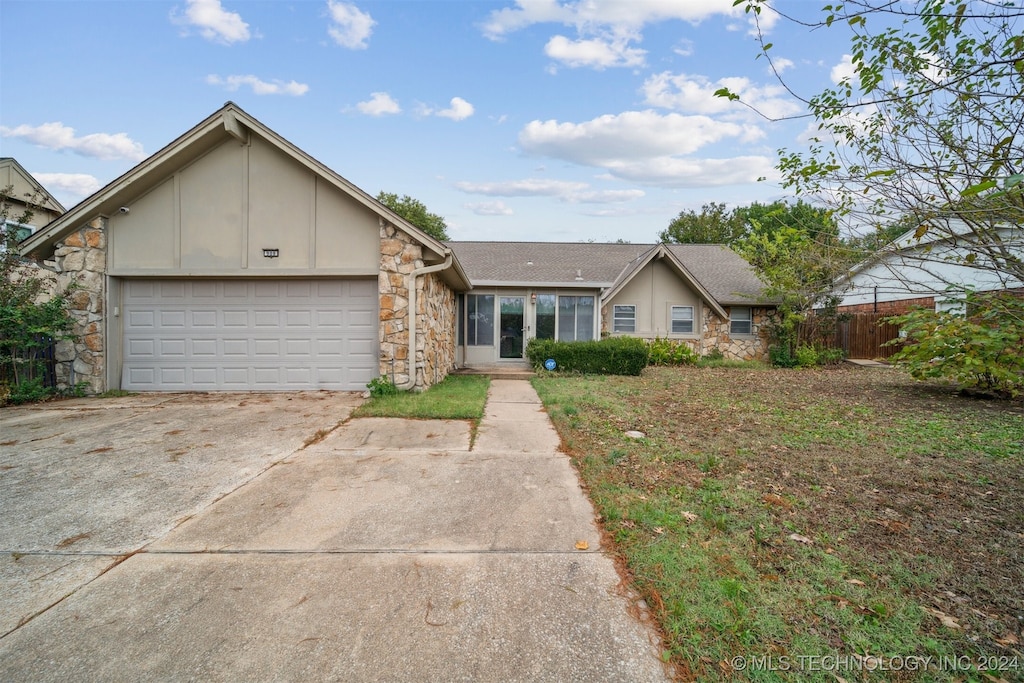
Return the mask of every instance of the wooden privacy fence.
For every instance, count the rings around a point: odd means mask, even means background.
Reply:
[[[821,330],[820,321],[812,317],[802,324],[799,331],[800,342],[821,344],[826,347],[842,349],[848,358],[886,358],[898,351],[898,346],[883,346],[887,342],[899,337],[899,329],[896,325],[879,322],[883,319],[892,315],[891,313],[844,313],[835,325],[834,335]]]

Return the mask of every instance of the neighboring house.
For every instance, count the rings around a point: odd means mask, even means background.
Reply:
[[[201,123],[22,242],[21,252],[54,267],[56,288],[76,285],[71,298],[77,341],[57,344],[59,382],[68,386],[84,381],[93,392],[114,389],[162,391],[328,389],[361,391],[372,378],[385,374],[403,388],[425,389],[459,366],[521,360],[529,338],[592,339],[607,333],[686,340],[701,354],[718,348],[728,357],[763,357],[766,351],[761,326],[769,309],[758,302],[761,285],[742,259],[721,246],[438,242],[229,102]]]
[[[969,289],[980,291],[997,291],[1024,287],[1024,282],[1001,270],[976,253],[972,256],[970,231],[967,225],[954,219],[932,221],[933,226],[919,239],[915,238],[916,230],[910,230],[871,258],[855,266],[848,275],[838,281],[835,291],[841,298],[838,308],[841,313],[870,313],[901,314],[915,307],[942,309],[959,308],[960,304],[947,302],[962,298]],[[1006,225],[997,232],[1008,253],[1024,259],[1024,230],[1020,226]]]
[[[743,259],[722,245],[676,245],[519,242],[450,242],[474,287],[461,298],[463,324],[459,331],[460,361],[470,366],[522,359],[524,346],[532,338],[553,338],[566,341],[595,339],[606,335],[626,335],[652,339],[657,337],[683,340],[702,355],[718,348],[728,358],[763,358],[767,352],[762,326],[770,308],[758,301],[763,286]]]
[[[0,190],[7,193],[8,214],[0,228],[14,225],[18,232],[18,239],[23,240],[65,212],[64,207],[45,190],[40,183],[13,158],[4,157],[0,159]],[[21,221],[26,212],[30,212],[28,218]]]

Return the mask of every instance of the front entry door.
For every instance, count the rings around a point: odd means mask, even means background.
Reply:
[[[522,358],[524,349],[523,341],[525,328],[524,305],[525,297],[519,296],[500,296],[500,340],[499,357],[505,359]]]

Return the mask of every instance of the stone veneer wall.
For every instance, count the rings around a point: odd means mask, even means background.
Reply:
[[[752,335],[732,336],[729,332],[729,320],[720,318],[705,302],[703,306],[703,322],[702,337],[699,343],[698,354],[705,355],[717,348],[726,359],[743,360],[766,360],[768,356],[768,342],[766,325],[771,309],[752,307]]]
[[[56,347],[58,388],[70,388],[79,383],[85,382],[87,391],[95,393],[106,390],[104,330],[105,321],[104,316],[106,257],[106,218],[99,217],[66,237],[56,247],[54,254],[56,269],[56,291],[63,291],[73,286],[69,297],[71,314],[76,321],[72,331],[76,339],[60,341]]]
[[[733,338],[729,333],[729,322],[720,318],[706,303],[702,303],[702,336],[698,339],[678,339],[690,346],[697,354],[703,356],[718,348],[726,359],[743,360],[766,360],[768,356],[768,348],[767,331],[763,328],[769,317],[769,309],[759,308],[752,308],[752,334]],[[609,336],[610,315],[608,305],[601,308],[601,337]]]
[[[408,348],[409,282],[412,271],[425,266],[422,257],[422,247],[403,231],[390,224],[381,222],[381,258],[378,278],[380,310],[380,374],[389,377],[398,385],[406,384],[415,366],[415,389],[422,390],[443,379],[455,365],[455,294],[435,273],[417,277],[417,326],[415,359],[409,359]]]

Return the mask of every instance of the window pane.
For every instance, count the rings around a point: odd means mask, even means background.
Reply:
[[[564,296],[559,296],[558,301],[558,341],[575,341],[576,317],[576,297]]]
[[[672,332],[678,334],[687,334],[693,332],[693,306],[671,306],[671,324]]]
[[[613,316],[613,332],[635,332],[636,326],[636,314],[635,305],[615,305]]]
[[[749,307],[733,307],[730,312],[730,334],[752,334],[751,310]]]
[[[469,295],[467,305],[467,344],[473,346],[493,346],[494,340],[494,295]]]
[[[556,296],[553,294],[538,294],[536,302],[536,337],[540,339],[555,339],[556,304]]]
[[[576,341],[589,341],[593,339],[594,317],[594,297],[588,297],[577,297],[577,313],[576,336]]]

